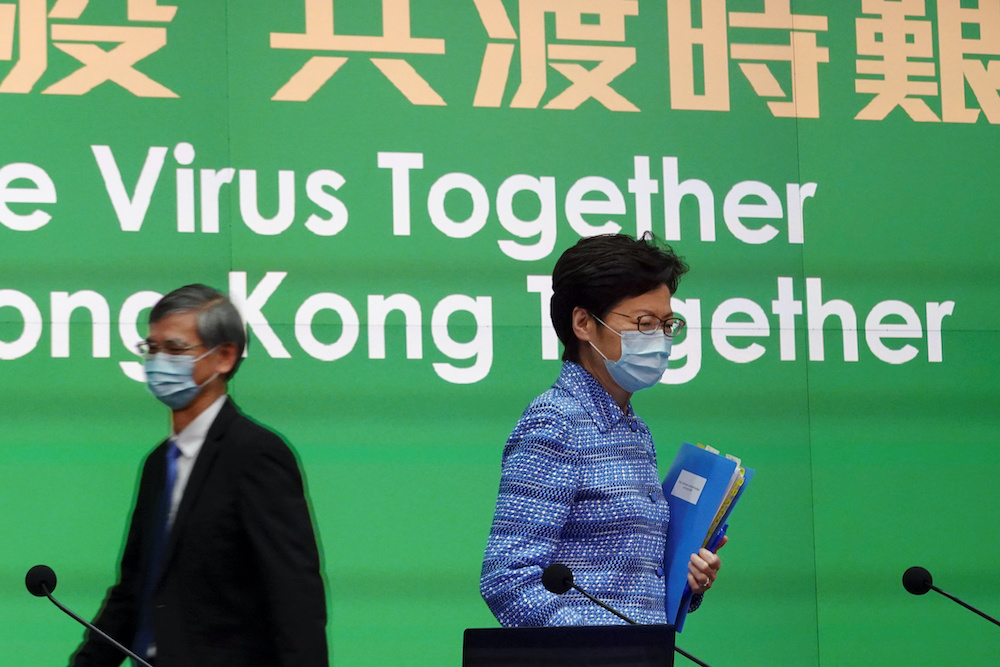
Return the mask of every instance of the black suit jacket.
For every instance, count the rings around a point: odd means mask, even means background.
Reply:
[[[154,592],[153,626],[157,651],[156,667],[328,667],[326,635],[326,605],[315,536],[297,462],[290,448],[275,434],[243,416],[228,398],[210,429],[195,462],[175,518]],[[165,482],[167,442],[162,443],[146,458],[116,585],[112,587],[94,624],[129,647],[136,634],[137,610],[152,545],[152,531],[157,507]],[[73,667],[115,667],[123,661],[122,654],[90,631],[72,660]]]

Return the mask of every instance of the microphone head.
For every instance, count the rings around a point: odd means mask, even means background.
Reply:
[[[922,567],[914,566],[905,571],[902,578],[902,582],[905,589],[910,593],[916,595],[920,595],[924,594],[930,590],[933,582],[932,577],[928,570]]]
[[[49,567],[45,565],[36,565],[27,572],[25,581],[27,589],[32,595],[41,597],[52,593],[55,589],[57,580],[54,571]]]
[[[568,591],[573,585],[573,573],[566,565],[559,563],[552,563],[542,571],[542,582],[544,587],[550,592],[557,594],[562,594]]]

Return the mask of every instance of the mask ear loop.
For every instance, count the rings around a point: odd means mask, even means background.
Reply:
[[[610,362],[610,361],[600,350],[592,341],[588,341],[588,342],[594,350],[598,352],[598,353],[606,362]]]
[[[216,372],[209,378],[204,382],[200,384],[195,384],[200,390],[206,386],[216,378],[219,377],[220,373]],[[194,363],[206,357],[213,352],[218,349],[219,346],[215,346],[206,352],[202,355],[194,359]]]
[[[621,338],[624,337],[622,333],[615,330],[605,323],[605,322],[595,315],[591,314],[592,317],[610,331],[615,334]]]
[[[218,349],[219,346],[215,346],[207,351],[205,353],[194,359],[194,362],[201,361],[199,360],[203,359],[213,352]]]
[[[608,325],[600,318],[593,314],[589,313],[591,317],[592,317],[607,329],[621,338],[623,338],[623,334],[614,330]],[[604,360],[609,363],[614,363],[604,355],[598,347],[591,341],[587,341],[595,351],[597,351]]]
[[[213,375],[204,382],[200,384],[196,385],[199,389],[201,389],[211,382],[217,377],[219,377],[220,373],[214,373]]]

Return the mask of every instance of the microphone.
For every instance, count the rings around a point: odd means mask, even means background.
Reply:
[[[550,592],[561,595],[569,590],[573,587],[573,575],[571,570],[563,564],[559,563],[552,563],[542,571],[542,582],[544,587]]]
[[[46,596],[55,589],[57,581],[56,575],[50,567],[43,565],[36,565],[29,570],[26,575],[26,587],[31,594],[38,597]]]
[[[922,595],[930,590],[934,590],[997,625],[1000,626],[1000,621],[997,620],[950,594],[933,585],[933,580],[929,571],[922,567],[914,566],[906,570],[903,575],[902,580],[904,588],[913,595]]]
[[[923,595],[931,589],[933,580],[928,570],[918,566],[914,566],[905,571],[902,579],[904,588],[913,595]]]
[[[571,589],[578,591],[589,600],[618,617],[624,620],[631,625],[640,625],[639,623],[624,614],[601,601],[574,583],[572,570],[566,565],[559,563],[552,563],[542,571],[542,585],[550,592],[560,595]],[[708,665],[675,645],[673,650],[702,667],[709,667]]]
[[[639,625],[636,621],[599,600],[583,589],[575,584],[573,580],[573,574],[569,567],[560,563],[552,563],[542,572],[542,583],[547,590],[558,595],[565,593],[571,588],[578,591],[591,601],[632,625]]]
[[[33,595],[39,597],[46,597],[54,604],[72,618],[85,626],[105,639],[131,658],[145,667],[152,667],[148,662],[92,624],[79,616],[58,601],[52,596],[57,580],[55,573],[51,568],[45,565],[36,565],[27,572],[25,580],[27,590]]]

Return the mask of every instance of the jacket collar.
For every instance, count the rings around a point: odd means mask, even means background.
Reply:
[[[605,433],[625,419],[635,417],[631,404],[628,405],[627,412],[623,412],[619,406],[597,379],[580,365],[571,361],[566,361],[563,365],[559,378],[553,386],[561,388],[566,391],[581,404],[597,425],[599,432]]]

